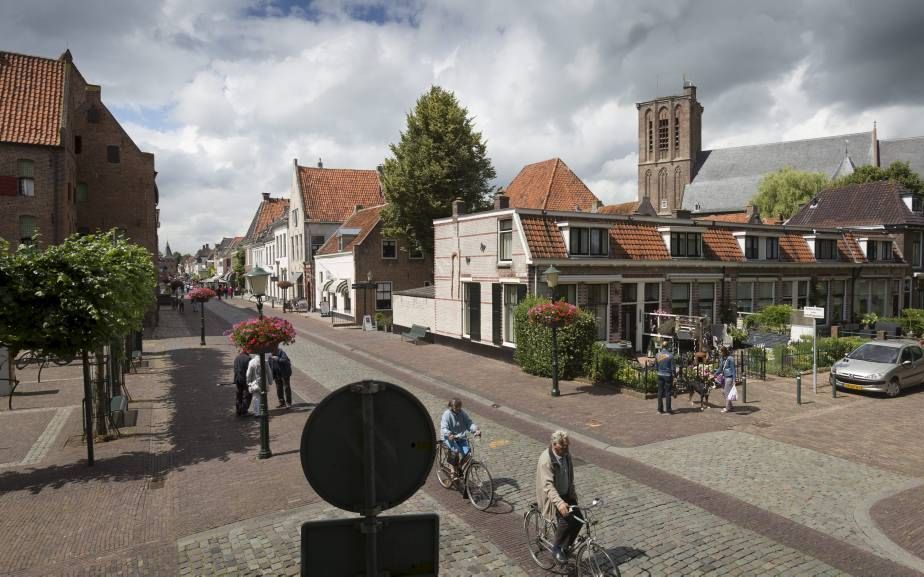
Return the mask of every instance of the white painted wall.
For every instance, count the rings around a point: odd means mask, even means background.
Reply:
[[[393,311],[393,324],[406,327],[410,327],[415,324],[428,327],[433,332],[436,318],[435,307],[436,299],[429,298],[415,297],[394,294],[392,303]]]
[[[330,299],[328,294],[322,292],[323,286],[330,278],[338,279],[329,287],[329,292],[334,292],[340,281],[347,280],[349,284],[357,282],[353,277],[355,268],[352,252],[329,255],[315,256],[315,280],[317,281],[319,274],[323,275],[324,281],[316,286],[315,299],[316,304]],[[344,311],[344,301],[341,295],[337,295],[337,306],[334,310],[343,314],[353,315],[355,309],[356,295],[356,290],[350,289],[351,311]]]

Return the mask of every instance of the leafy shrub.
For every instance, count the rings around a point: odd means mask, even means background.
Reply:
[[[525,372],[539,376],[552,377],[552,352],[551,329],[542,325],[530,322],[528,316],[529,310],[536,305],[550,302],[550,300],[530,294],[517,307],[515,313],[517,346],[514,357],[516,362]],[[582,374],[592,354],[592,348],[596,338],[596,322],[594,316],[581,310],[572,325],[557,329],[559,373],[559,378],[570,379]]]
[[[656,373],[652,367],[646,372],[644,368],[634,364],[623,356],[608,350],[602,343],[594,343],[589,361],[585,369],[585,375],[596,383],[606,383],[629,388],[643,392],[652,392],[656,390],[657,380]]]
[[[918,309],[907,308],[902,311],[902,316],[898,319],[905,333],[920,336],[924,335],[924,310]]]
[[[753,315],[748,316],[747,321],[749,326],[757,326],[772,332],[782,333],[790,326],[793,309],[791,305],[781,304],[766,306]]]

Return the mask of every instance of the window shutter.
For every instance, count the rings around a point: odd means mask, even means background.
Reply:
[[[503,285],[500,283],[492,283],[492,340],[495,345],[502,345],[502,317]]]

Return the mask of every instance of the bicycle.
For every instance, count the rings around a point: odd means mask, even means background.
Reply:
[[[490,507],[494,500],[494,490],[493,479],[485,463],[474,458],[475,443],[473,439],[469,441],[470,451],[465,457],[461,456],[460,473],[449,463],[448,458],[451,451],[446,445],[443,439],[438,439],[438,460],[437,477],[441,485],[448,489],[460,484],[459,489],[465,494],[476,509],[483,511]],[[455,435],[456,439],[467,439],[467,434]]]
[[[617,566],[602,545],[598,543],[594,535],[593,527],[598,523],[593,517],[595,509],[603,504],[603,498],[594,498],[590,505],[581,509],[584,518],[579,517],[574,511],[578,508],[572,505],[569,509],[582,526],[582,530],[571,545],[564,552],[567,556],[576,551],[574,558],[577,576],[608,577],[619,576],[620,572]],[[556,564],[552,550],[552,544],[556,530],[556,524],[544,518],[536,503],[532,503],[524,516],[524,528],[531,557],[538,566],[547,571],[552,571]]]

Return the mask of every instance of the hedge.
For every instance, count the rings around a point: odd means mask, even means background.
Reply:
[[[528,321],[528,310],[539,303],[551,302],[548,299],[529,294],[517,307],[515,312],[516,324],[516,341],[517,345],[514,357],[518,365],[527,373],[547,377],[552,377],[552,354],[551,329]],[[589,358],[596,338],[596,320],[591,314],[581,311],[577,319],[572,325],[558,329],[557,334],[558,347],[559,379],[571,379],[582,374]]]
[[[648,370],[640,369],[632,364],[630,360],[619,354],[609,350],[601,343],[597,342],[593,344],[591,355],[585,367],[585,375],[595,383],[611,384],[636,390],[647,393],[655,392],[657,385],[656,371],[652,367]]]

